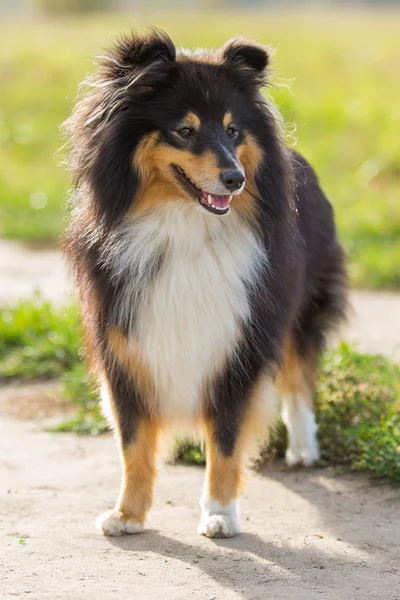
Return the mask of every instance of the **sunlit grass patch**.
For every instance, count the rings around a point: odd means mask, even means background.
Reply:
[[[57,378],[72,370],[81,359],[79,323],[77,312],[75,308],[67,307],[56,309],[49,303],[44,303],[40,300],[32,303],[27,301],[20,302],[16,308],[8,309],[0,309],[0,383],[8,382],[16,380],[24,382],[41,379],[42,380]]]

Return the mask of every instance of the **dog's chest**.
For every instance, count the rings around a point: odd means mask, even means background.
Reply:
[[[213,215],[202,215],[202,210],[171,207],[132,227],[131,231],[125,233],[132,241],[125,246],[130,255],[131,274],[125,273],[126,281],[122,302],[119,306],[120,314],[133,311],[128,344],[139,351],[150,371],[155,384],[156,396],[155,400],[162,414],[177,413],[194,414],[200,410],[204,388],[216,373],[221,370],[240,340],[243,323],[249,319],[251,310],[248,294],[249,287],[256,281],[258,269],[265,258],[254,234],[232,214],[223,220]]]

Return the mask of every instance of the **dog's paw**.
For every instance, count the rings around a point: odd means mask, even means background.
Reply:
[[[200,524],[197,532],[210,538],[223,538],[232,537],[240,533],[240,527],[238,518],[236,501],[232,500],[229,504],[224,506],[218,501],[210,497],[206,488],[202,496],[200,503],[202,510]]]
[[[291,467],[293,466],[302,465],[306,467],[312,466],[315,462],[319,460],[320,456],[318,445],[315,439],[315,441],[309,445],[302,448],[297,447],[292,449],[290,447],[287,451],[285,457],[286,464]]]
[[[121,511],[108,511],[97,519],[96,524],[97,529],[101,531],[104,535],[113,536],[115,537],[127,534],[135,534],[143,531],[143,526],[139,523],[129,519],[125,519]]]
[[[286,462],[288,466],[302,465],[308,467],[313,465],[320,457],[319,448],[317,438],[317,426],[314,413],[308,405],[305,399],[301,396],[294,395],[286,397],[282,413],[282,417],[288,431],[288,449],[286,453]]]
[[[232,537],[240,533],[240,528],[237,519],[224,514],[215,514],[211,515],[205,515],[202,519],[197,532],[210,538],[225,538]]]

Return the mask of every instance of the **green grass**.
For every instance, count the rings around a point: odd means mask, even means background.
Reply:
[[[400,48],[398,42],[398,13],[387,11],[362,11],[341,9],[335,12],[310,11],[205,13],[147,14],[139,20],[139,24],[154,24],[165,28],[180,46],[219,46],[234,33],[245,33],[278,49],[272,64],[277,85],[270,89],[287,122],[296,124],[297,148],[315,165],[325,189],[335,206],[340,233],[348,253],[352,282],[361,286],[395,288],[400,286],[400,203],[398,199],[400,172],[400,148],[396,123],[400,116]],[[118,33],[127,30],[132,24],[130,17],[106,15],[68,19],[1,23],[0,86],[2,91],[0,105],[0,236],[40,242],[54,241],[63,229],[67,179],[58,164],[62,158],[56,153],[62,144],[57,129],[71,109],[78,85],[87,71],[92,69],[91,58]],[[288,82],[292,91],[278,84]]]
[[[380,477],[387,477],[400,484],[400,366],[392,364],[382,356],[362,355],[343,344],[340,349],[328,355],[325,361],[319,387],[317,418],[319,429],[322,459],[331,464],[348,465],[355,469],[366,470]]]
[[[322,464],[339,465],[389,479],[400,485],[400,367],[381,356],[364,355],[343,344],[326,355],[323,363],[317,398],[317,416],[322,457]],[[54,309],[47,305],[22,303],[13,310],[0,310],[0,382],[37,380],[62,377],[64,384],[64,394],[75,404],[77,411],[74,418],[58,426],[55,430],[95,434],[105,431],[107,427],[100,413],[96,388],[84,365],[84,353],[80,345],[79,322],[77,311],[73,308]],[[286,433],[282,423],[273,435],[270,445],[264,449],[262,459],[285,455]],[[204,457],[199,447],[183,441],[177,449],[177,457],[185,463],[204,464]]]
[[[41,303],[38,299],[37,303],[21,302],[16,309],[0,309],[0,383],[16,380],[23,381],[51,379],[59,377],[74,368],[81,355],[79,344],[80,335],[78,325],[77,310],[72,308],[64,308],[56,311],[47,303]]]
[[[63,422],[56,428],[60,431],[72,431],[76,433],[95,434],[108,430],[100,412],[96,387],[85,366],[85,351],[81,344],[81,336],[78,313],[76,307],[63,307],[57,310],[48,303],[43,303],[38,299],[36,303],[22,301],[15,309],[0,309],[0,385],[11,382],[24,382],[62,378],[65,396],[76,406],[76,415],[73,419]]]

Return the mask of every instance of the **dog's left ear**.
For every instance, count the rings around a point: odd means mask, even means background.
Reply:
[[[239,37],[229,40],[222,49],[222,63],[229,68],[234,69],[249,77],[256,85],[261,86],[265,83],[265,79],[267,74],[267,67],[269,63],[270,54],[270,50],[266,47]]]

